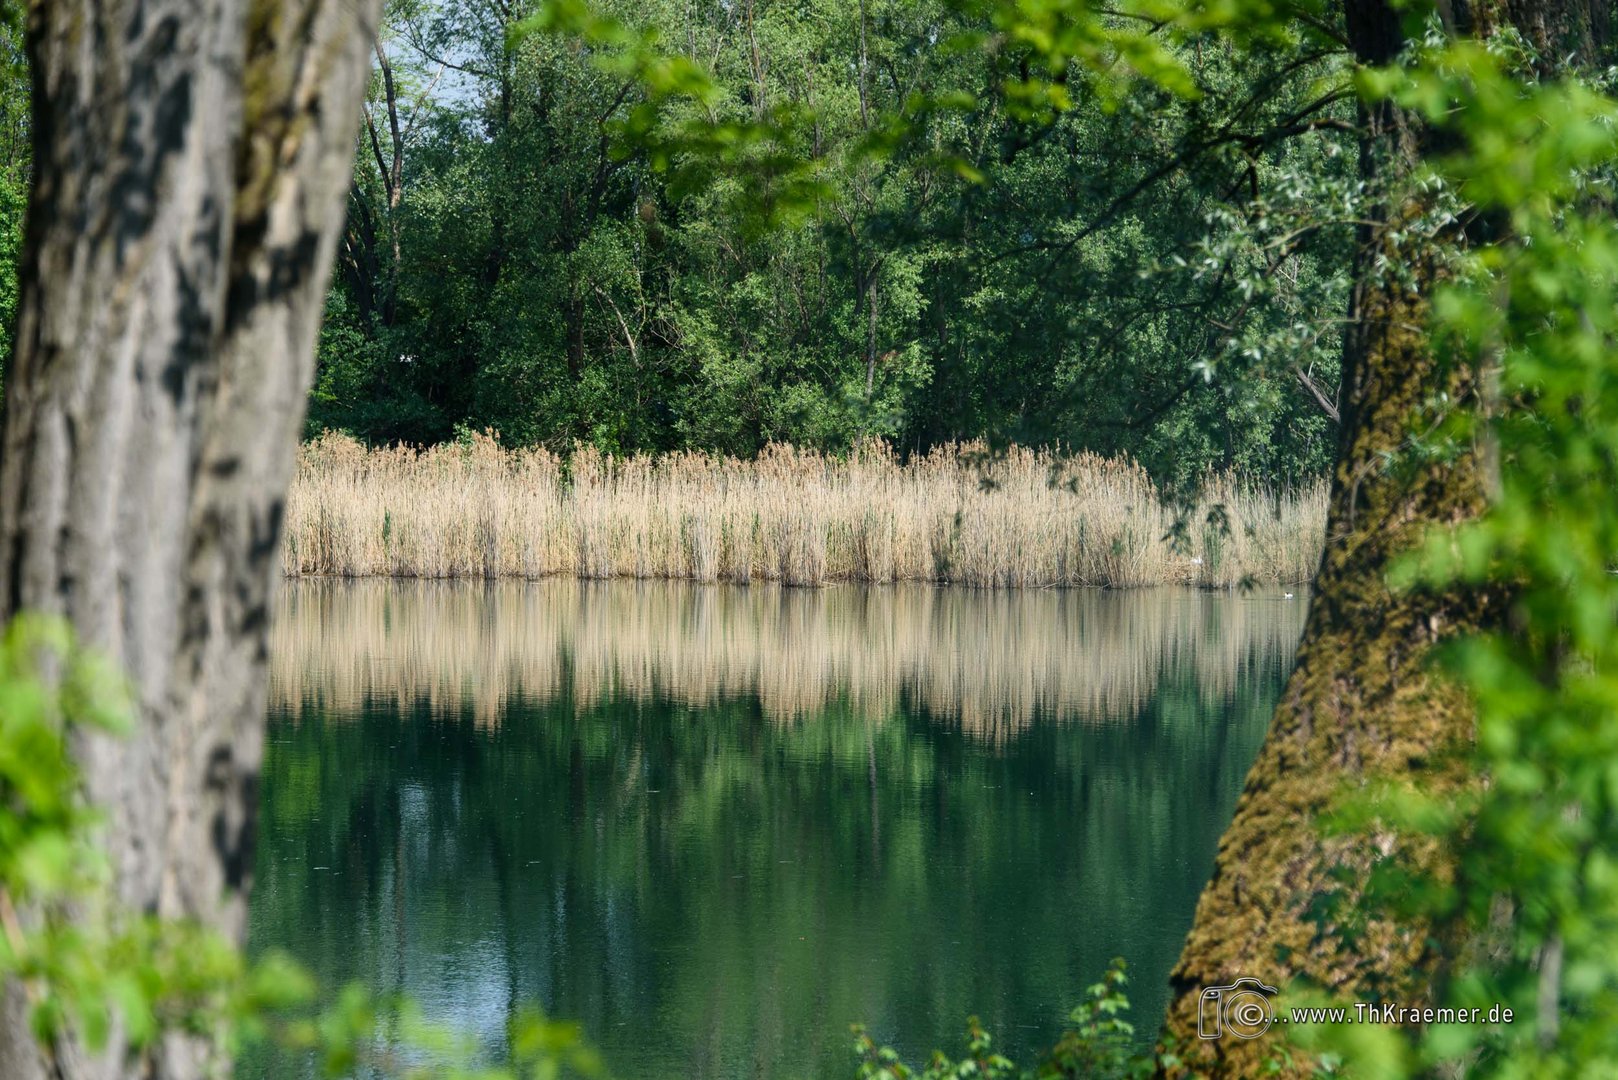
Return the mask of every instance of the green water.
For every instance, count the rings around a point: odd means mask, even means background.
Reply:
[[[499,1056],[508,1015],[525,1002],[582,1022],[617,1077],[848,1077],[848,1024],[857,1021],[916,1059],[936,1045],[959,1049],[964,1018],[974,1012],[1018,1056],[1049,1046],[1068,1011],[1114,955],[1131,961],[1136,1022],[1149,1035],[1165,1007],[1162,988],[1287,668],[1302,619],[1301,601],[1181,592],[996,594],[901,588],[798,591],[625,583],[455,584],[291,584],[278,614],[251,948],[286,948],[332,986],[357,979],[382,992],[401,991]],[[242,1064],[247,1076],[305,1075],[309,1063],[254,1052]]]

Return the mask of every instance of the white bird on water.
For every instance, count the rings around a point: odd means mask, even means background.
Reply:
[[[1294,599],[1294,594],[1290,592],[1285,592],[1282,599],[1289,600]]]

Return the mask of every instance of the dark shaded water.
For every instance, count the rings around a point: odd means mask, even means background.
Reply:
[[[1163,985],[1301,631],[1302,602],[1173,591],[998,594],[922,589],[780,590],[567,581],[532,584],[292,583],[279,615],[251,948],[285,947],[332,986],[353,980],[414,995],[426,1011],[501,1053],[507,1018],[523,1002],[581,1021],[618,1078],[850,1076],[848,1024],[858,1020],[915,1059],[936,1045],[959,1050],[964,1017],[978,1013],[1006,1051],[1029,1058],[1051,1043],[1084,989],[1117,954],[1131,961],[1136,1022],[1149,1035],[1164,1007]],[[246,1076],[299,1074],[301,1062],[250,1055]]]

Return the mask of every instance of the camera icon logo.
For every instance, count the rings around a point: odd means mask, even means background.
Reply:
[[[1228,1034],[1241,1039],[1253,1039],[1268,1031],[1275,1019],[1271,998],[1279,991],[1255,979],[1243,977],[1228,985],[1210,986],[1201,991],[1198,1004],[1198,1036],[1205,1040],[1216,1040]]]

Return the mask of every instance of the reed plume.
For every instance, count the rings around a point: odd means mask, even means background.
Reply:
[[[544,450],[505,449],[487,434],[422,450],[399,447],[370,449],[343,435],[327,434],[302,447],[288,503],[283,569],[290,576],[671,578],[710,582],[768,581],[807,586],[841,581],[942,583],[989,587],[1293,584],[1311,580],[1324,542],[1326,482],[1273,492],[1228,474],[1210,475],[1190,508],[1170,507],[1142,468],[1126,460],[1015,447],[998,455],[975,443],[944,446],[904,463],[883,442],[864,443],[844,458],[773,444],[752,461],[687,452],[617,459],[584,447],[565,460]]]

